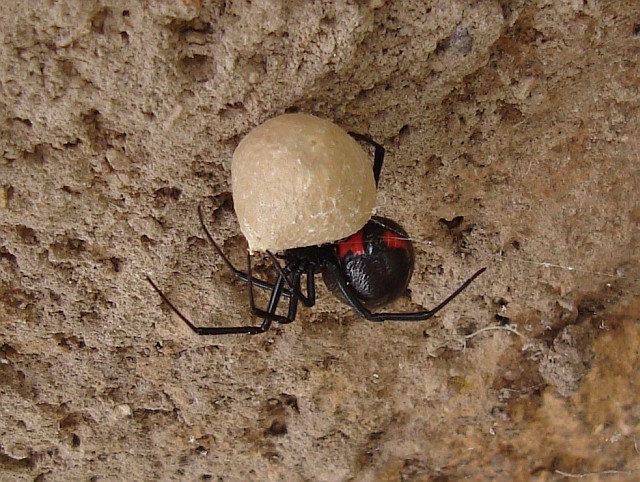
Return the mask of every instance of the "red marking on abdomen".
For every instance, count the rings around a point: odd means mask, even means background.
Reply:
[[[365,253],[364,238],[362,230],[357,232],[346,239],[338,243],[338,254],[340,259],[344,259],[350,251],[354,255],[361,255]]]
[[[409,249],[409,242],[400,235],[389,230],[385,230],[383,233],[383,240],[386,245],[393,248],[405,249]]]

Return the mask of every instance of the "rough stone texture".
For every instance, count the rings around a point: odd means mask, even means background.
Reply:
[[[639,116],[640,2],[587,0],[297,2],[285,1],[42,1],[2,2],[0,219],[0,477],[4,480],[424,481],[431,480],[564,480],[563,474],[600,473],[610,481],[637,480],[640,476],[640,355]],[[198,338],[162,304],[143,277],[149,272],[178,306],[205,325],[248,323],[246,288],[234,280],[207,243],[197,221],[196,206],[205,206],[215,238],[240,266],[246,249],[231,208],[228,164],[238,140],[255,125],[280,113],[296,111],[313,113],[374,137],[388,149],[378,195],[378,212],[399,221],[417,241],[417,268],[407,296],[393,309],[410,310],[432,306],[474,270],[486,264],[490,269],[436,319],[421,323],[366,323],[320,288],[316,307],[300,310],[297,322],[256,337]],[[275,274],[266,259],[255,259],[261,277]]]

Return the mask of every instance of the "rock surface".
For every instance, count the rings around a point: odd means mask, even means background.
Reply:
[[[166,0],[159,2],[36,0],[1,3],[0,110],[0,480],[135,480],[294,481],[563,480],[564,474],[607,474],[607,480],[638,481],[640,464],[639,245],[640,3],[636,1],[468,1],[464,0],[327,2]],[[143,276],[149,273],[177,306],[201,325],[258,324],[248,316],[246,286],[236,281],[207,242],[197,220],[197,206],[204,206],[213,235],[238,268],[244,265],[247,245],[238,228],[231,201],[230,160],[239,140],[253,127],[284,112],[308,112],[347,129],[369,134],[388,149],[377,195],[377,212],[401,223],[415,240],[417,267],[407,296],[389,309],[406,311],[432,307],[481,265],[489,270],[438,317],[424,323],[366,323],[319,285],[317,306],[299,310],[297,321],[256,337],[197,338],[158,298]],[[275,276],[269,261],[256,255],[253,270],[263,278]]]

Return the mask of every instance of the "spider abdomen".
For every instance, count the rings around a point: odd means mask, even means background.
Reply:
[[[414,264],[414,254],[412,244],[403,228],[393,221],[383,217],[373,217],[360,231],[336,243],[336,251],[340,264],[340,268],[350,289],[368,308],[384,305],[396,299],[404,293],[412,276]],[[342,299],[336,283],[330,274],[325,273],[324,280],[331,291]]]

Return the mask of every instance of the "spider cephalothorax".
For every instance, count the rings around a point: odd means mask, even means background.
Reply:
[[[245,334],[256,334],[266,332],[273,323],[289,323],[295,320],[299,302],[308,307],[315,305],[315,274],[321,274],[328,288],[340,299],[349,305],[362,317],[370,321],[396,320],[401,321],[419,321],[431,318],[476,279],[486,268],[481,268],[448,297],[433,309],[406,313],[374,312],[370,310],[390,303],[404,293],[410,281],[414,266],[414,250],[409,237],[402,227],[390,219],[374,216],[357,232],[333,243],[289,249],[278,255],[266,251],[278,272],[276,281],[271,283],[255,278],[251,270],[251,256],[247,253],[247,273],[236,269],[214,240],[206,226],[202,210],[198,208],[199,218],[206,236],[220,257],[237,278],[248,285],[250,312],[264,321],[259,326],[211,327],[196,326],[174,306],[151,279],[147,279],[162,298],[194,332],[200,335]],[[379,179],[384,157],[383,147],[367,137],[356,133],[348,133],[355,139],[372,145],[375,149],[373,171],[376,187]],[[254,287],[270,291],[269,303],[265,309],[257,308],[254,301]],[[276,312],[282,297],[288,300],[286,314]]]

